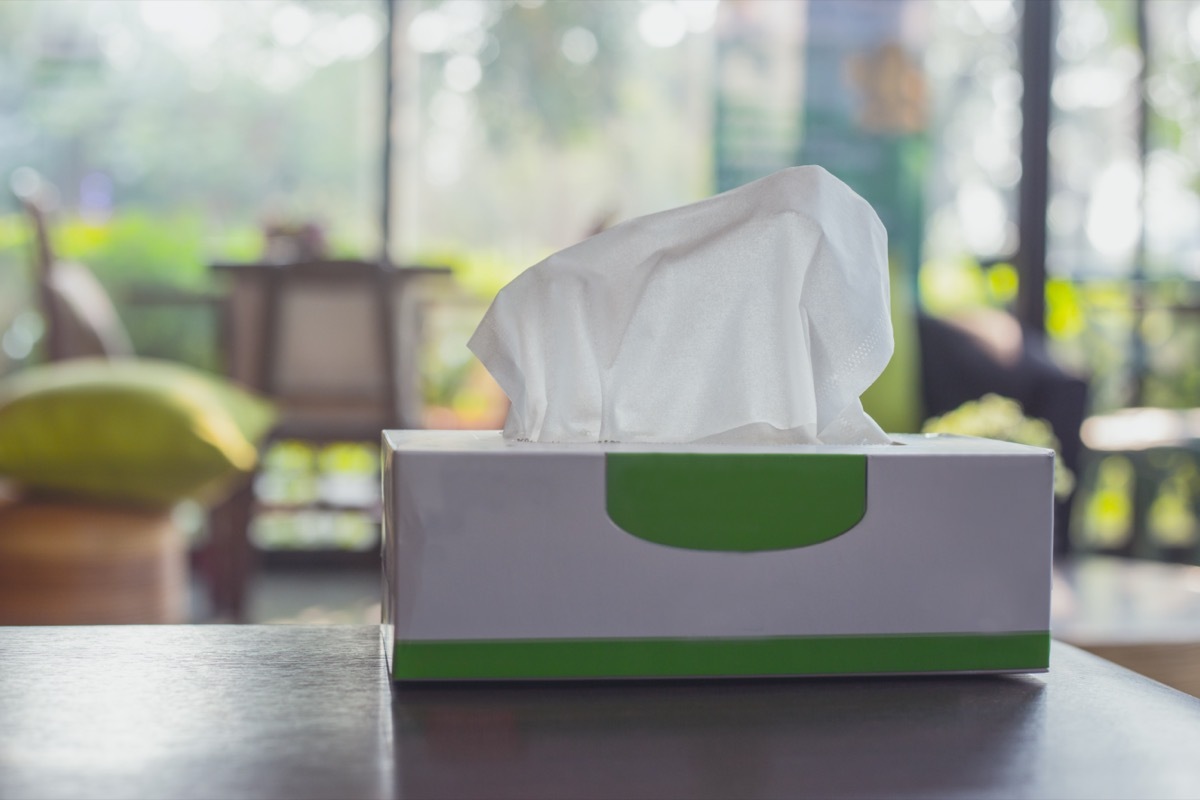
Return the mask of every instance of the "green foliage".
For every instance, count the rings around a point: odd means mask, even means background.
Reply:
[[[0,331],[21,306],[31,302],[33,294],[32,243],[27,226],[18,215],[0,216]]]
[[[1157,493],[1147,512],[1147,522],[1150,534],[1154,541],[1164,547],[1182,548],[1195,546],[1200,532],[1195,505],[1200,478],[1195,463],[1183,458],[1183,463],[1168,473],[1167,477],[1159,482]]]
[[[84,262],[117,298],[121,291],[137,285],[169,286],[175,288],[206,289],[211,282],[204,254],[203,225],[200,216],[181,214],[165,218],[134,211],[121,214],[101,224],[76,218],[62,221],[55,228],[55,246],[61,258]]]
[[[1062,462],[1061,447],[1048,422],[1042,419],[1027,417],[1017,401],[994,394],[988,394],[978,400],[969,401],[945,415],[927,420],[922,430],[927,433],[945,433],[980,437],[1052,449],[1055,451],[1055,495],[1061,499],[1068,497],[1074,488],[1074,475]]]
[[[1059,279],[1049,279],[1046,283],[1046,329],[1050,336],[1059,339],[1068,339],[1078,336],[1084,332],[1086,325],[1080,290],[1072,283]]]
[[[11,215],[0,216],[0,251],[26,247],[30,239],[28,226],[20,215],[13,214]]]
[[[424,321],[426,337],[420,359],[422,398],[426,406],[456,409],[468,415],[482,416],[491,401],[479,383],[482,367],[465,345],[489,304],[502,287],[529,265],[516,262],[498,249],[490,248],[471,249],[446,243],[425,248],[414,260],[418,263],[450,267],[453,272],[456,295],[433,303],[426,313]]]
[[[1196,287],[1184,279],[1159,280],[1139,286],[1122,279],[1078,281],[1051,276],[1045,283],[1046,331],[1057,359],[1070,369],[1089,376],[1092,409],[1103,412],[1130,404],[1132,382],[1140,373],[1143,384],[1141,404],[1173,408],[1193,407],[1200,392],[1200,366],[1193,355],[1200,350],[1200,320],[1185,310],[1197,306]],[[918,278],[923,309],[935,315],[947,316],[977,308],[1008,308],[1016,298],[1019,278],[1013,265],[1002,263],[985,268],[971,258],[934,260],[924,265]],[[1145,351],[1140,355],[1136,350],[1139,340]]]
[[[33,354],[30,348],[41,334],[41,319],[31,310],[35,295],[35,280],[33,275],[31,243],[27,228],[16,215],[0,216],[0,376],[23,365]],[[8,336],[14,336],[25,343],[24,347],[14,346]]]
[[[257,546],[270,550],[327,548],[357,550],[365,550],[378,544],[377,530],[367,515],[357,512],[331,512],[302,509],[318,500],[349,501],[345,493],[348,484],[359,501],[366,499],[368,505],[377,498],[379,459],[376,446],[344,442],[321,446],[299,441],[281,441],[273,444],[263,456],[263,468],[254,487],[260,499],[274,505],[295,507],[257,515],[251,530],[251,537]]]
[[[372,475],[379,470],[379,456],[375,447],[351,443],[336,443],[322,448],[318,455],[317,462],[321,471],[328,473],[354,473]]]
[[[55,247],[61,257],[82,262],[91,268],[109,292],[139,354],[174,360],[215,371],[220,369],[217,339],[216,307],[204,304],[145,303],[137,300],[138,290],[161,289],[202,292],[214,289],[207,253],[218,252],[229,260],[252,260],[261,249],[261,240],[255,228],[233,229],[216,242],[210,241],[203,218],[194,212],[160,216],[130,210],[101,223],[76,218],[66,219],[55,226]]]
[[[1164,551],[1193,550],[1200,539],[1200,474],[1194,453],[1175,447],[1158,447],[1145,450],[1095,455],[1080,483],[1087,490],[1082,492],[1073,521],[1072,538],[1083,548],[1102,550],[1121,550],[1136,557],[1161,558]]]
[[[935,315],[946,315],[977,308],[1005,308],[1016,299],[1018,288],[1018,275],[1014,265],[1007,263],[998,263],[986,268],[970,257],[966,256],[958,259],[940,259],[925,263],[919,272],[918,281],[922,308]]]
[[[431,244],[423,248],[413,259],[414,263],[449,267],[453,271],[454,281],[456,285],[477,300],[490,302],[503,286],[530,265],[516,262],[499,249],[489,248],[469,248],[463,245],[446,242]]]
[[[480,30],[487,33],[490,44],[482,57],[485,63],[477,93],[487,137],[502,147],[532,135],[560,145],[601,135],[618,104],[623,65],[624,40],[639,9],[639,4],[589,0],[549,3],[530,9],[517,4],[486,3]],[[559,46],[566,32],[579,27],[594,35],[598,47],[592,61],[585,65],[571,63],[564,56]],[[425,91],[432,93],[440,85],[441,66],[454,54],[450,52],[429,56],[435,68],[424,71]],[[448,2],[429,5],[433,8],[455,5]]]
[[[443,364],[431,364],[428,359],[424,362],[427,366],[422,371],[423,400],[427,405],[450,407],[454,405],[455,401],[464,390],[473,368],[473,360],[468,354],[459,359]]]
[[[1130,459],[1120,455],[1110,455],[1101,460],[1095,470],[1091,487],[1075,528],[1075,539],[1085,546],[1104,549],[1120,547],[1126,543],[1132,535],[1134,520],[1134,489],[1135,469]]]

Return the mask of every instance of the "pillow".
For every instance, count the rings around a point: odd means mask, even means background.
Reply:
[[[31,368],[0,381],[0,474],[28,488],[95,499],[163,508],[187,497],[209,503],[218,498],[238,474],[253,471],[258,459],[258,445],[274,423],[276,413],[267,402],[216,377],[179,364],[145,359],[80,359]]]

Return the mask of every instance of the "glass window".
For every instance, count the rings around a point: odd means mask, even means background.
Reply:
[[[712,191],[712,39],[717,3],[497,2],[457,0],[400,4],[400,111],[396,136],[399,163],[395,174],[398,247],[408,258],[453,250],[485,259],[500,282],[517,271],[615,221],[688,202]]]
[[[315,222],[334,253],[372,254],[378,251],[384,6],[375,0],[278,0],[242,3],[187,0],[24,2],[0,2],[0,174],[6,182],[20,168],[33,168],[56,186],[61,197],[55,229],[59,253],[86,262],[113,294],[139,352],[214,365],[212,324],[192,314],[141,308],[127,300],[129,286],[152,283],[195,289],[207,285],[209,260],[255,258],[262,252],[262,227]],[[24,228],[7,191],[0,200],[0,281],[15,283],[27,260],[20,242]],[[0,336],[8,336],[16,319],[0,317]],[[19,288],[29,297],[27,275]],[[21,355],[19,342],[5,352]]]

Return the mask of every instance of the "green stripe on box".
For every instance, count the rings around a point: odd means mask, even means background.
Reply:
[[[1048,668],[1050,635],[1045,631],[993,634],[945,634],[697,639],[652,638],[618,639],[435,641],[395,641],[393,675],[395,680],[504,680],[770,676],[1025,670],[1040,670]]]
[[[616,525],[634,536],[659,544],[694,550],[747,552],[797,548],[827,541],[851,530],[866,513],[867,458],[858,454],[755,454],[607,453],[606,458],[606,502],[608,515]]]

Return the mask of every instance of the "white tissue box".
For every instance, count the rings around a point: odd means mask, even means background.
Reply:
[[[396,680],[654,678],[1044,671],[1048,666],[1051,569],[1053,454],[1049,450],[965,437],[898,436],[893,446],[563,445],[507,443],[498,432],[384,431],[383,636],[391,675]]]

